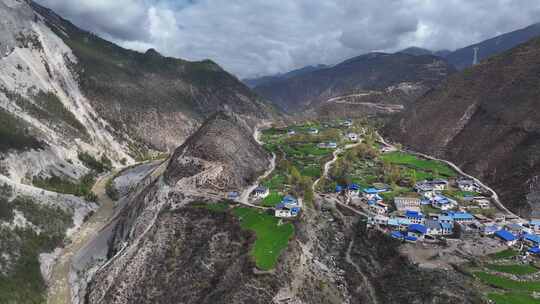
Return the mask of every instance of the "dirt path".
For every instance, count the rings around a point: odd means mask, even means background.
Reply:
[[[333,164],[337,161],[339,154],[348,149],[350,149],[362,143],[362,140],[359,140],[357,143],[351,144],[346,145],[345,147],[336,149],[333,153],[333,157],[332,160],[331,160],[326,163],[325,162],[323,173],[320,178],[319,178],[313,183],[312,188],[313,192],[316,193],[315,188],[316,190],[316,185],[319,183],[322,178],[326,178],[332,165]]]
[[[73,256],[98,234],[98,233],[108,222],[113,215],[114,211],[114,203],[107,195],[105,189],[106,183],[113,173],[100,177],[92,189],[97,195],[100,206],[98,210],[88,219],[72,237],[72,242],[66,247],[63,250],[52,270],[47,299],[47,304],[66,304],[71,303],[71,295],[70,291],[69,278],[72,266],[72,260]]]

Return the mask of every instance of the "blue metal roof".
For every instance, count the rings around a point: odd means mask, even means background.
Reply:
[[[343,187],[339,185],[338,184],[335,188],[335,192],[339,192],[343,191]]]
[[[297,199],[290,195],[286,195],[282,200],[283,203],[297,203]]]
[[[532,220],[528,223],[531,225],[536,226],[540,226],[540,219],[534,219],[536,220]]]
[[[387,224],[390,226],[399,226],[399,222],[398,220],[394,218],[389,218]]]
[[[536,243],[536,244],[540,244],[540,236],[533,234],[526,234],[522,237],[526,240]]]
[[[527,251],[534,254],[540,254],[540,248],[537,246],[531,248]]]
[[[402,239],[404,237],[403,234],[399,231],[392,231],[390,235],[391,235],[391,237],[398,239]]]
[[[360,186],[354,183],[348,186],[349,190],[351,190],[356,191],[360,189]]]
[[[449,223],[440,223],[442,229],[447,230],[451,230],[453,229],[453,225]]]
[[[409,226],[408,231],[411,232],[415,232],[419,233],[424,234],[427,232],[427,228],[423,225],[419,224],[413,224]]]
[[[417,241],[417,237],[411,236],[405,236],[405,240],[410,241]]]
[[[374,188],[367,188],[363,190],[364,193],[369,194],[378,194],[379,192],[380,191]]]
[[[500,238],[506,241],[515,241],[517,238],[513,234],[506,230],[499,230],[495,232],[495,235]]]
[[[486,226],[484,229],[484,231],[489,232],[495,232],[500,229],[497,226],[493,225],[490,226]]]
[[[423,218],[423,214],[421,214],[421,213],[417,211],[413,211],[407,210],[405,215],[407,216],[405,217],[412,218]]]

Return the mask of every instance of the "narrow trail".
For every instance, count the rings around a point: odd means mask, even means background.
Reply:
[[[461,175],[473,180],[483,188],[491,193],[491,198],[495,203],[498,209],[508,214],[516,217],[521,220],[525,220],[524,219],[515,214],[505,207],[500,200],[498,195],[495,190],[485,184],[477,178],[471,175],[466,173],[460,168],[455,164],[447,160],[442,159],[418,152],[409,150],[402,150],[408,153],[412,154],[428,159],[443,162],[451,167]],[[386,146],[395,149],[397,152],[397,148],[393,145],[387,142],[381,135],[377,133],[380,143]]]
[[[346,145],[345,147],[336,149],[333,153],[333,157],[332,160],[328,161],[324,166],[323,174],[313,183],[312,188],[312,189],[315,194],[315,190],[317,185],[320,181],[323,178],[327,178],[331,167],[337,160],[340,154],[346,150],[357,146],[363,142],[360,139],[357,143],[351,144]]]
[[[107,195],[105,190],[108,179],[113,175],[113,172],[99,178],[92,189],[97,196],[100,205],[98,209],[80,228],[73,236],[70,244],[64,248],[52,270],[51,274],[50,285],[48,289],[47,304],[66,304],[71,303],[71,293],[69,281],[69,277],[72,269],[72,258],[89,242],[98,235],[99,231],[107,224],[114,213],[114,201]]]
[[[346,261],[354,267],[356,271],[362,278],[367,289],[370,300],[371,299],[372,303],[377,304],[379,303],[376,294],[374,287],[371,284],[369,280],[358,265],[352,259],[350,254],[354,245],[354,239],[351,239],[346,254]]]

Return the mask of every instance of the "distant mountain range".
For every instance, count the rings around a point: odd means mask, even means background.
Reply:
[[[358,90],[373,89],[381,89],[364,83],[365,77],[369,74],[380,82],[389,84],[383,80],[388,77],[392,84],[411,81],[411,74],[414,74],[414,69],[404,79],[398,79],[392,68],[384,69],[376,68],[375,75],[363,70],[354,71],[354,67],[350,66],[342,71],[343,64],[361,58],[367,58],[369,54],[350,59],[334,66],[310,66],[283,74],[258,78],[247,79],[243,81],[256,92],[286,111],[300,111],[306,109],[311,104],[316,104],[325,99],[353,93]],[[528,27],[504,34],[454,51],[444,50],[434,51],[418,47],[410,47],[395,53],[398,54],[416,56],[436,56],[454,68],[447,68],[451,70],[455,69],[461,70],[473,65],[476,48],[478,62],[495,55],[499,54],[527,41],[532,38],[540,36],[540,22]],[[429,85],[436,85],[432,80]],[[435,77],[440,80],[445,77]]]
[[[454,70],[442,59],[433,55],[415,56],[403,53],[390,54],[384,53],[371,53],[349,59],[332,67],[320,68],[313,71],[298,73],[294,76],[278,79],[255,86],[254,91],[272,102],[285,111],[296,112],[311,108],[331,98],[354,93],[369,91],[377,91],[406,82],[429,87],[437,84]]]
[[[303,68],[296,69],[286,73],[252,78],[247,78],[242,80],[248,87],[253,88],[257,86],[262,85],[276,81],[282,80],[301,75],[316,71],[322,69],[329,67],[323,64],[318,64],[320,65],[301,67]]]

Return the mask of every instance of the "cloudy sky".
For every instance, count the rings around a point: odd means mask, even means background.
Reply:
[[[371,51],[395,51],[412,45],[433,49],[455,49],[540,21],[540,0],[304,0],[36,0],[41,4],[51,8],[77,25],[118,43],[123,46],[143,51],[152,47],[166,55],[192,60],[210,58],[240,77],[273,74],[312,64],[333,64],[347,58]]]

